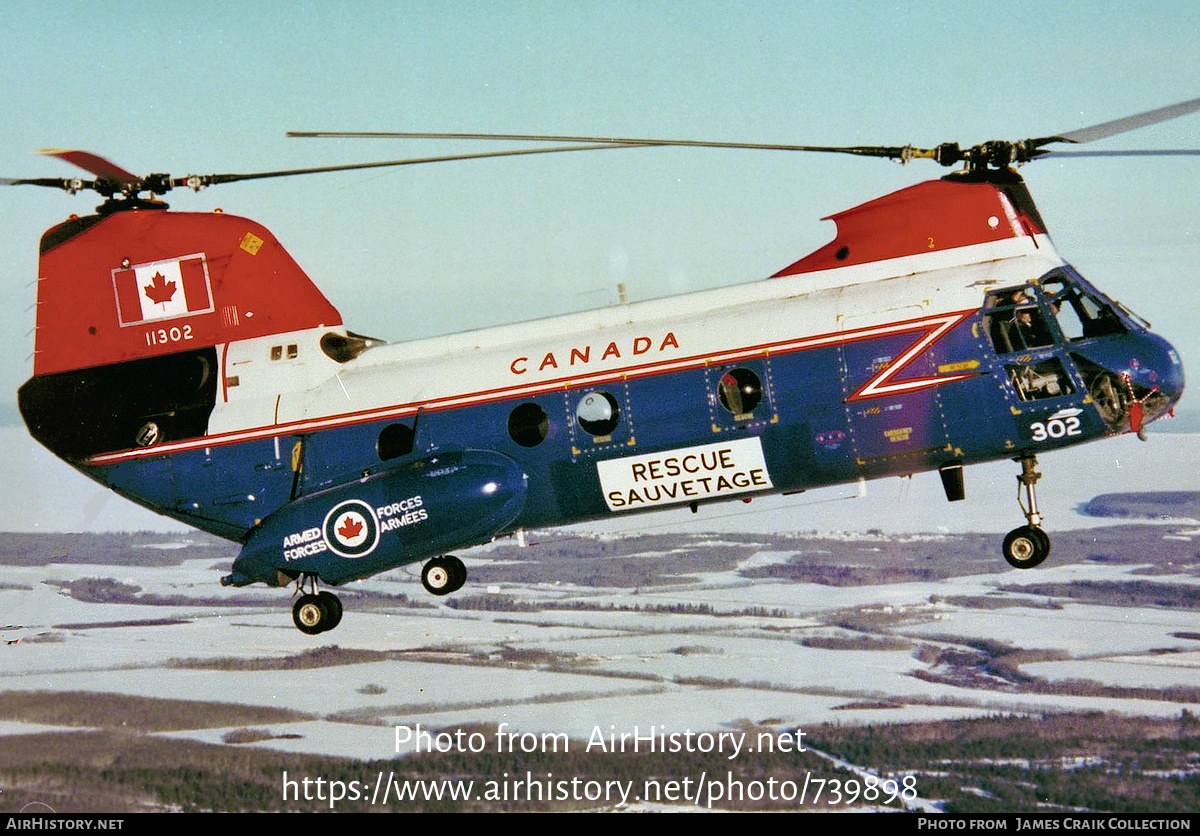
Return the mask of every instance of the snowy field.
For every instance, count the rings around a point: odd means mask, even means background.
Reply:
[[[965,717],[999,711],[1100,710],[1173,717],[1185,706],[1168,700],[1032,693],[991,675],[976,676],[945,661],[991,642],[1034,652],[1020,672],[1055,682],[1082,678],[1100,685],[1160,689],[1200,685],[1200,607],[1115,606],[1021,592],[1026,584],[1142,580],[1139,566],[1051,559],[1032,573],[1010,570],[995,551],[987,570],[926,581],[837,586],[760,576],[764,569],[805,558],[805,550],[744,549],[748,532],[824,532],[811,558],[853,548],[861,561],[887,546],[917,555],[956,532],[1003,532],[1019,523],[1014,463],[1000,463],[967,469],[968,502],[947,504],[935,474],[871,483],[861,498],[852,487],[790,497],[628,518],[567,533],[581,540],[635,532],[676,533],[710,549],[744,548],[737,561],[644,588],[583,586],[573,582],[480,583],[477,574],[493,560],[487,548],[462,554],[476,576],[457,596],[494,596],[520,605],[521,612],[455,608],[425,593],[412,566],[345,588],[346,617],[335,632],[308,638],[291,625],[289,592],[262,588],[224,590],[217,581],[234,555],[173,566],[85,565],[69,562],[4,568],[0,583],[0,621],[27,606],[42,581],[68,586],[82,578],[107,578],[140,590],[128,603],[87,603],[54,593],[16,623],[42,625],[44,632],[0,649],[0,691],[98,692],[294,709],[304,717],[264,729],[272,738],[255,745],[368,759],[395,754],[395,725],[444,728],[466,723],[586,737],[595,729],[720,730],[747,723],[784,728],[828,722],[867,723]],[[1126,437],[1044,456],[1039,492],[1050,533],[1118,523],[1079,514],[1080,505],[1099,493],[1156,490],[1200,490],[1200,435],[1153,434],[1147,444]],[[170,526],[39,459],[30,442],[5,429],[0,442],[31,469],[19,482],[31,488],[5,505],[6,523],[45,520],[48,507],[90,532]],[[1156,582],[1195,586],[1194,519],[1161,522],[1161,543],[1179,553],[1180,575],[1155,575]],[[334,644],[343,652],[371,652],[366,661],[287,670],[281,661]],[[539,560],[537,546],[495,558],[495,566]],[[173,733],[216,742],[230,729]],[[63,480],[54,496],[40,494],[48,473]],[[29,731],[29,724],[4,723],[0,735]],[[408,596],[404,601],[360,598],[367,593]],[[179,534],[167,533],[161,547],[177,547]],[[137,602],[172,596],[171,606]],[[258,660],[239,670],[228,660]]]
[[[459,595],[494,596],[526,605],[529,611],[456,610],[422,592],[415,572],[396,571],[348,588],[344,621],[335,632],[308,638],[291,625],[288,591],[257,589],[240,607],[221,604],[248,591],[219,588],[220,563],[201,559],[171,569],[69,564],[5,569],[0,613],[18,608],[42,579],[68,585],[78,578],[110,578],[140,588],[139,596],[179,596],[180,604],[84,603],[56,594],[37,613],[46,631],[1,649],[0,691],[97,692],[293,709],[304,717],[261,728],[273,738],[255,744],[290,751],[375,759],[396,754],[395,725],[438,729],[467,724],[586,738],[596,729],[722,730],[752,724],[783,728],[828,722],[871,723],[967,717],[997,712],[1096,709],[1141,715],[1176,716],[1185,705],[1166,700],[1024,693],[1001,679],[968,682],[948,675],[945,652],[968,652],[981,640],[1052,654],[1052,661],[1033,661],[1021,670],[1051,680],[1086,679],[1109,685],[1163,688],[1200,683],[1200,610],[1051,602],[1019,591],[1024,582],[1140,579],[1138,565],[1048,564],[1033,573],[1011,570],[997,557],[994,571],[929,582],[836,587],[743,576],[741,571],[789,561],[792,553],[764,549],[724,571],[693,575],[672,585],[634,589],[508,584],[467,587]],[[328,646],[382,654],[367,661],[296,669],[232,669],[231,659],[273,662]],[[411,603],[357,605],[365,592],[407,595]],[[171,734],[215,742],[232,729],[205,729]],[[549,602],[627,610],[540,609]],[[876,626],[849,630],[841,626],[849,614]],[[1009,605],[991,610],[962,602],[982,598]],[[468,566],[487,567],[487,550],[468,556]],[[29,724],[5,723],[0,734],[28,732]],[[1161,537],[1179,537],[1182,525],[1164,525]]]

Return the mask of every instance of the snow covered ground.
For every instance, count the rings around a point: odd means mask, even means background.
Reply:
[[[1016,572],[997,559],[995,572],[928,582],[841,587],[744,577],[741,569],[789,560],[791,553],[764,550],[726,571],[705,573],[671,586],[634,589],[491,585],[506,600],[536,605],[529,612],[458,610],[438,601],[429,608],[378,604],[356,606],[356,592],[406,593],[414,602],[431,603],[413,572],[398,571],[352,586],[343,596],[347,615],[335,632],[309,638],[292,627],[287,591],[261,589],[243,606],[217,605],[247,591],[222,590],[219,562],[199,559],[171,569],[68,564],[4,569],[0,613],[18,607],[35,583],[48,579],[69,585],[75,578],[108,577],[142,588],[140,595],[176,595],[196,604],[83,603],[58,595],[40,615],[50,632],[1,649],[0,691],[84,691],[289,708],[309,718],[264,727],[275,738],[255,745],[368,759],[396,754],[395,725],[436,729],[468,724],[586,738],[596,730],[721,730],[748,723],[784,728],[833,721],[859,723],[955,718],[995,712],[1091,709],[1174,717],[1185,705],[1161,700],[1020,693],[1005,681],[967,683],[948,675],[941,651],[966,651],[980,639],[1054,654],[1059,661],[1036,662],[1021,670],[1053,680],[1084,678],[1115,686],[1195,686],[1200,657],[1200,610],[1136,608],[1066,602],[1050,610],[1044,597],[997,589],[1033,578],[1045,582],[1134,579],[1138,567],[1049,563],[1034,572]],[[280,660],[326,646],[387,654],[351,664],[281,670],[232,670],[220,660]],[[867,633],[837,626],[849,613],[878,619]],[[627,609],[539,610],[548,600]],[[1011,606],[985,610],[960,602],[980,595]],[[229,729],[172,733],[215,742]],[[7,723],[0,734],[28,731],[27,724]],[[458,595],[492,593],[470,585]],[[686,613],[661,611],[684,604],[694,608]],[[487,563],[486,551],[468,565]]]

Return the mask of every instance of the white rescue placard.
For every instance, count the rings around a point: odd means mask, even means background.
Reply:
[[[634,510],[659,505],[689,502],[770,489],[772,485],[765,463],[760,438],[754,437],[596,462],[605,502],[612,511]]]

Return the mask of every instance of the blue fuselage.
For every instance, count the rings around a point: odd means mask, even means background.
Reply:
[[[246,580],[266,580],[269,568],[313,572],[334,583],[481,541],[517,528],[559,525],[647,509],[802,489],[1036,453],[1130,430],[1130,404],[1140,402],[1147,421],[1170,409],[1183,391],[1183,369],[1171,347],[1065,268],[1024,289],[1019,303],[1009,290],[978,290],[978,307],[925,314],[915,305],[890,317],[874,311],[839,316],[840,329],[764,341],[745,318],[729,319],[743,329],[743,336],[722,335],[726,350],[692,354],[690,330],[647,329],[646,341],[599,338],[556,352],[503,350],[495,353],[512,382],[480,391],[439,382],[443,395],[284,421],[248,432],[219,434],[164,450],[95,458],[80,465],[89,475],[144,505],[213,533],[246,543],[266,529]],[[513,465],[506,477],[479,476],[478,485],[506,490],[504,504],[473,507],[470,484],[403,483],[365,499],[379,524],[392,504],[421,496],[420,536],[351,571],[332,571],[303,547],[333,506],[382,483],[380,477],[461,450],[482,451],[481,474]],[[391,347],[369,348],[340,367],[336,384],[352,394],[355,364]],[[623,363],[610,372],[593,364],[610,343]],[[1082,325],[1064,320],[1063,309],[1087,299]],[[394,374],[411,375],[440,365],[407,360]],[[1035,316],[1039,333],[1021,339],[1016,325]],[[483,526],[461,526],[460,514],[488,519]],[[387,372],[391,363],[375,363],[372,380]]]

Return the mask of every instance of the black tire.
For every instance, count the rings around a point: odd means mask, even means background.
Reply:
[[[1039,527],[1033,526],[1032,529],[1036,537],[1041,538],[1040,550],[1041,557],[1038,562],[1044,561],[1049,554],[1051,549],[1051,543],[1049,535],[1045,533],[1045,531]]]
[[[325,603],[319,595],[306,594],[299,597],[293,605],[293,620],[296,627],[302,632],[308,635],[316,635],[328,629],[330,618],[330,612]]]
[[[1015,568],[1024,569],[1034,568],[1045,560],[1050,550],[1050,539],[1040,527],[1026,525],[1013,530],[1005,537],[1003,545],[1003,554],[1007,562]]]
[[[452,564],[443,557],[437,557],[428,561],[422,568],[421,579],[426,590],[433,595],[442,596],[454,591],[455,570]]]
[[[453,581],[450,592],[456,591],[462,588],[467,579],[467,569],[461,560],[453,555],[445,555],[443,558],[451,569]]]
[[[329,616],[329,622],[323,631],[328,631],[337,627],[342,619],[343,611],[343,607],[339,598],[334,594],[328,591],[321,591],[317,596],[325,606]]]

